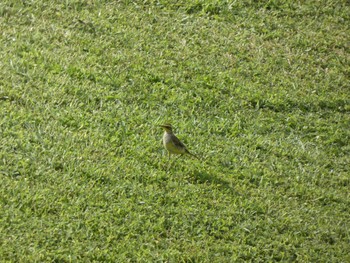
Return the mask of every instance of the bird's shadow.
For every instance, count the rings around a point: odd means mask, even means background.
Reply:
[[[239,192],[235,190],[233,183],[231,183],[225,180],[212,175],[204,171],[195,171],[193,174],[192,181],[193,179],[195,183],[204,184],[208,184],[215,185],[216,187],[229,192],[235,195],[240,195],[240,193]]]

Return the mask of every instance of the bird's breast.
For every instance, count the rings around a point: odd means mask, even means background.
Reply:
[[[163,144],[166,149],[171,153],[176,154],[184,154],[185,152],[185,148],[181,147],[178,147],[174,142],[172,138],[173,135],[166,133],[164,133],[163,138]]]

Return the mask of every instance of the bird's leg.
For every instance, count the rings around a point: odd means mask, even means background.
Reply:
[[[167,169],[168,171],[171,165],[170,156],[171,155],[169,151],[168,154],[168,165]]]
[[[176,156],[172,163],[173,163],[177,162],[175,161],[177,160],[183,156],[183,154],[178,154],[180,155]],[[177,164],[175,164],[175,165],[176,165]]]

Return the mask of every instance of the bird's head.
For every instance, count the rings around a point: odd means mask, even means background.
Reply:
[[[171,124],[161,124],[163,125],[158,125],[163,128],[164,131],[168,132],[172,132],[172,128],[173,129]]]

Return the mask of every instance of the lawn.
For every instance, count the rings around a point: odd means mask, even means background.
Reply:
[[[77,1],[3,0],[0,6],[0,262],[338,262],[350,262],[350,1],[223,1],[217,0],[163,1]],[[162,129],[157,125],[170,122],[175,128],[175,133],[200,160],[185,156],[169,161],[161,143]]]

